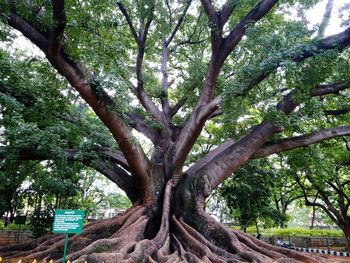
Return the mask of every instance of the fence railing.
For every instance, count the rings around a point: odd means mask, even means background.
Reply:
[[[296,247],[311,248],[324,248],[331,249],[338,248],[345,249],[350,252],[350,239],[348,239],[344,237],[292,237],[286,236],[288,237],[282,236],[262,236],[261,239],[268,243],[275,245],[277,244],[278,237],[279,238],[283,240],[283,241]]]

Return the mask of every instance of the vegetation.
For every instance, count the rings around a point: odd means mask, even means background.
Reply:
[[[316,229],[294,228],[271,228],[269,229],[263,229],[261,232],[262,235],[271,236],[281,236],[300,237],[344,237],[344,233],[340,230],[330,229]],[[247,233],[255,234],[257,230],[253,227],[247,229]]]
[[[1,199],[7,212],[17,208],[16,197],[25,177],[36,179],[37,206],[51,198],[46,191],[50,187],[58,204],[68,205],[79,190],[76,186],[82,171],[96,170],[120,187],[128,197],[132,205],[125,213],[112,219],[87,225],[82,234],[70,237],[69,260],[79,262],[179,262],[319,262],[323,259],[266,244],[239,231],[232,230],[217,222],[204,211],[205,202],[212,192],[231,177],[241,174],[248,180],[247,172],[252,160],[330,140],[339,142],[350,133],[348,118],[350,29],[325,37],[323,33],[327,26],[331,4],[327,6],[324,18],[320,26],[310,29],[304,14],[319,1],[294,0],[228,1],[222,4],[212,1],[172,1],[128,0],[117,2],[108,0],[90,1],[53,0],[49,1],[0,1],[1,40],[8,45],[21,32],[43,55],[29,58],[1,45],[0,109],[1,139],[0,155]],[[56,260],[62,258],[63,236],[44,237],[36,241],[0,249],[5,256],[23,257],[25,262],[43,258]],[[265,182],[270,172],[251,174],[261,183]],[[271,191],[268,186],[261,194],[261,205],[268,201],[264,192]],[[297,19],[289,19],[291,9],[299,14]],[[254,218],[262,215],[252,205]],[[331,121],[326,121],[330,112],[337,112]],[[292,166],[292,157],[283,162]],[[265,163],[257,161],[262,171]],[[249,220],[244,216],[242,222],[247,225]]]

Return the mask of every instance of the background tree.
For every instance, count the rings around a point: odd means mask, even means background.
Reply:
[[[298,154],[298,164],[291,160],[292,168],[295,173],[295,177],[304,194],[304,199],[307,206],[317,207],[325,212],[328,216],[344,233],[347,238],[350,238],[349,223],[350,218],[349,215],[350,198],[349,186],[350,180],[348,165],[343,166],[344,156],[347,160],[349,156],[348,150],[342,150],[341,139],[335,142],[322,144],[323,147],[315,147],[303,152],[297,151],[293,154]]]
[[[269,163],[265,160],[255,160],[249,162],[236,172],[234,176],[225,181],[219,189],[219,192],[223,199],[225,199],[230,212],[244,231],[251,225],[255,225],[258,233],[260,233],[258,225],[258,221],[262,222],[266,221],[275,221],[276,224],[279,220],[278,211],[274,209],[271,205],[273,193],[273,182],[275,177]]]
[[[135,262],[148,261],[229,262],[251,261],[264,262],[283,261],[285,257],[306,262],[318,262],[314,257],[266,244],[237,231],[231,230],[218,223],[204,211],[205,198],[248,160],[263,157],[350,133],[350,127],[343,123],[325,125],[319,121],[321,109],[333,110],[340,100],[334,94],[347,95],[349,66],[346,57],[347,49],[350,44],[350,29],[325,38],[315,38],[303,22],[288,19],[283,15],[296,6],[302,15],[315,1],[282,1],[272,0],[227,2],[222,5],[207,0],[179,2],[145,0],[116,2],[107,1],[91,1],[87,2],[55,0],[43,2],[27,1],[23,2],[7,1],[0,4],[5,31],[3,35],[7,36],[8,26],[20,32],[42,51],[47,59],[44,63],[62,84],[64,95],[72,87],[90,107],[100,121],[96,126],[83,123],[77,133],[93,131],[101,127],[102,133],[111,140],[95,140],[88,150],[82,151],[83,140],[72,144],[52,140],[46,147],[58,145],[68,147],[59,155],[92,167],[102,173],[124,190],[133,205],[125,214],[104,222],[88,225],[81,236],[71,237],[70,260],[100,262],[130,261]],[[39,246],[34,242],[0,250],[7,255],[25,256],[24,260],[61,257],[63,238],[59,236],[46,241],[42,239]],[[220,123],[223,136],[220,144],[192,165],[185,163],[205,126],[212,121]],[[36,147],[25,147],[16,157],[46,160],[53,158],[49,151],[42,151]],[[133,128],[149,139],[148,147],[142,147],[132,133]],[[104,253],[96,253],[96,247],[105,247]],[[10,144],[4,144],[4,152],[11,149]]]

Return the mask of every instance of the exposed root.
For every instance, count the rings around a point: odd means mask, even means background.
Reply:
[[[190,218],[182,218],[171,213],[172,184],[168,184],[165,189],[162,210],[152,209],[140,206],[133,207],[123,214],[111,219],[87,225],[81,235],[72,236],[69,240],[69,248],[67,258],[72,262],[80,263],[89,262],[103,262],[107,263],[124,262],[134,263],[143,262],[171,263],[176,262],[212,262],[219,263],[229,262],[233,263],[246,262],[258,262],[267,263],[271,262],[290,263],[302,262],[313,263],[322,262],[322,259],[307,255],[303,253],[285,249],[267,244],[255,238],[249,236],[239,231],[232,230],[217,222],[203,211]],[[0,255],[6,258],[10,257],[21,258],[24,263],[31,262],[35,259],[48,261],[53,258],[56,263],[62,262],[64,235],[55,236],[51,235],[22,245],[0,248]]]

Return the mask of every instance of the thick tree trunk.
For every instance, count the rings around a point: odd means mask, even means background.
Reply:
[[[69,244],[69,250],[67,258],[72,262],[167,262],[304,262],[315,263],[323,260],[302,253],[270,245],[239,231],[235,231],[216,221],[204,211],[204,202],[206,197],[208,184],[205,179],[198,180],[194,178],[184,177],[175,189],[169,181],[165,188],[161,199],[154,206],[135,205],[122,214],[110,219],[86,225],[82,234],[70,237]],[[50,235],[22,244],[0,248],[0,255],[6,259],[11,258],[21,258],[23,262],[30,262],[34,260],[53,259],[57,262],[61,262],[63,253],[64,235]]]

